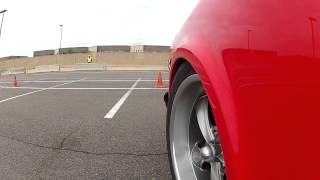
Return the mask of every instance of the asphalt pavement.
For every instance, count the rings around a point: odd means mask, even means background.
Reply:
[[[167,91],[166,88],[155,88],[158,72],[154,71],[106,71],[104,72],[63,72],[31,74],[27,76],[22,74],[17,76],[18,87],[13,87],[12,76],[0,76],[0,179],[11,179],[16,180],[23,179],[146,179],[150,180],[163,179],[170,179],[170,173],[167,154],[165,135],[165,118],[166,110],[162,95]],[[167,87],[168,72],[162,72],[165,86]]]

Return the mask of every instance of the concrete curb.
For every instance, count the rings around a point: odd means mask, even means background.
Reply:
[[[101,71],[105,70],[105,66],[103,64],[91,63],[78,63],[80,64],[76,64],[71,67],[76,71]]]
[[[17,74],[21,74],[25,73],[25,67],[19,67],[15,68],[11,68],[6,71],[1,73],[1,75],[8,75]]]
[[[80,63],[82,64],[68,65],[62,66],[58,64],[48,65],[44,65],[38,66],[32,69],[26,69],[25,67],[13,68],[1,73],[1,75],[23,74],[27,72],[27,74],[39,73],[54,72],[62,72],[83,71],[117,71],[121,70],[126,71],[166,71],[168,70],[168,68],[163,66],[129,66],[131,65],[125,66],[120,66],[99,64],[93,63],[94,64]]]
[[[42,65],[35,67],[34,71],[40,73],[45,72],[56,72],[60,71],[60,66],[59,64],[56,64],[52,65]]]

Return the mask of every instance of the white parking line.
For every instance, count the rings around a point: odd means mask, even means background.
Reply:
[[[8,101],[14,99],[28,95],[43,91],[45,91],[51,88],[55,88],[61,86],[73,83],[73,82],[77,82],[82,80],[81,78],[80,80],[76,80],[74,81],[68,82],[61,84],[60,84],[46,88],[42,88],[35,91],[30,92],[22,94],[15,96],[2,100],[0,100],[0,103]]]
[[[71,82],[74,80],[51,80],[53,81],[47,80],[23,80],[18,82],[27,83],[58,83],[67,82]],[[83,80],[80,82],[134,82],[137,80],[123,79],[113,79],[107,80],[109,79],[96,80],[92,79],[94,80]],[[140,80],[140,82],[157,82],[157,80],[146,79],[144,80]],[[0,82],[0,84],[10,84],[14,82],[5,81],[4,82]],[[168,82],[168,80],[163,80],[164,82]]]
[[[24,83],[60,83],[67,82],[71,82],[74,80],[55,80],[51,81],[43,80],[33,80],[35,81],[29,80],[22,80],[17,82]],[[7,82],[0,82],[0,84],[7,84],[9,83],[10,84],[14,82],[10,82],[6,81]]]
[[[120,99],[109,111],[104,117],[106,119],[110,119],[114,117],[114,116],[120,108],[125,101],[129,96],[138,83],[141,79],[139,78],[131,87]]]
[[[167,88],[130,88],[132,87],[128,88],[65,88],[51,87],[47,88],[35,87],[14,87],[4,86],[0,86],[0,89],[25,89],[38,90],[42,89],[51,90],[131,90],[129,89],[138,90],[158,90],[169,89]]]
[[[137,80],[122,79],[111,79],[107,80],[109,79],[99,80],[91,80],[87,79],[89,80],[85,80],[81,82],[133,82]],[[146,79],[142,79],[138,82],[156,82],[157,80]],[[169,80],[162,80],[167,82]]]

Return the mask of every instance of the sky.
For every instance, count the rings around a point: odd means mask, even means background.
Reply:
[[[56,49],[59,48],[60,36],[60,24],[63,24],[63,30],[62,47],[84,47],[100,45],[128,45],[139,44],[162,45],[170,45],[175,36],[199,0],[1,0],[0,5],[0,11],[4,9],[9,10],[5,13],[0,42],[0,57],[15,55],[26,56],[32,56],[34,50]]]

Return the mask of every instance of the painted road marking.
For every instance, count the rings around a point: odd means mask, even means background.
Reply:
[[[67,82],[71,82],[74,80],[51,80],[53,81],[47,80],[23,80],[18,82],[27,83],[60,83]],[[109,80],[106,79],[102,80],[83,80],[80,82],[134,82],[137,80],[135,79],[131,80],[127,79],[111,79]],[[144,80],[140,80],[140,82],[157,82],[157,80],[153,80],[148,79]],[[4,82],[0,82],[0,84],[9,84],[13,82],[5,81]],[[168,80],[164,80],[162,81],[168,82]]]
[[[30,92],[22,94],[15,96],[2,100],[0,100],[0,103],[8,101],[14,99],[25,96],[39,92],[45,91],[51,88],[55,88],[61,86],[73,83],[73,82],[77,82],[82,80],[81,78],[80,80],[76,80],[71,82],[67,82],[62,84],[57,84],[59,85],[52,86],[48,88],[42,88],[35,91]]]
[[[81,82],[133,82],[137,80],[122,79],[114,79],[106,80],[108,79],[102,80],[91,80],[87,79],[89,80],[85,80]],[[142,79],[138,82],[155,82],[158,80],[154,80],[146,79],[144,80]],[[162,80],[165,81],[169,81],[167,80]]]
[[[28,81],[21,80],[18,82],[27,83],[60,83],[67,82],[71,82],[74,80],[58,80],[54,81],[53,79],[53,81],[41,80],[36,80],[32,81],[26,80]],[[9,83],[13,83],[11,82],[0,82],[0,84],[2,83],[6,84]]]
[[[109,111],[105,116],[104,118],[109,119],[113,118],[114,116],[126,100],[129,96],[133,90],[139,82],[141,79],[139,78],[131,87],[120,99]]]
[[[98,72],[90,71],[85,72],[85,73],[98,74],[109,74],[121,72],[137,73],[141,72],[144,73],[153,73],[159,71],[161,71],[163,73],[169,73],[169,71],[167,70],[112,70],[110,71],[102,71]],[[61,73],[68,74],[80,74],[84,72],[78,71],[71,71],[69,72],[63,72]]]
[[[24,89],[39,90],[43,89],[50,90],[131,90],[129,89],[138,90],[158,90],[169,89],[167,88],[65,88],[51,87],[47,88],[35,87],[14,87],[4,86],[0,86],[0,89]]]
[[[90,71],[84,72],[87,74],[111,74],[115,72],[115,73],[119,72],[123,72],[123,71],[131,73],[140,73],[138,72],[145,73],[153,73],[157,70],[112,70],[112,72],[100,71],[101,72]],[[32,73],[32,75],[40,76],[43,75],[57,75],[74,74],[83,74],[83,72],[79,71],[72,71],[68,72],[53,72],[49,73],[51,72],[43,73]],[[161,71],[163,73],[169,73],[168,70],[158,70]]]

